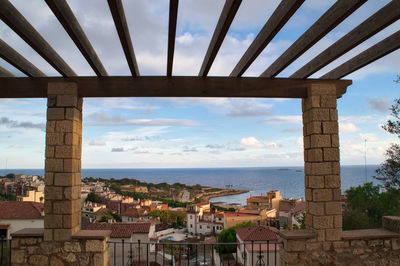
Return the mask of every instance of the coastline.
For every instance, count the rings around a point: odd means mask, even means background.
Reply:
[[[203,196],[203,195],[200,197],[198,197],[205,201],[209,202],[210,199],[215,198],[227,196],[237,195],[244,194],[249,192],[249,190],[230,189],[222,189],[221,191],[213,192],[208,195]]]

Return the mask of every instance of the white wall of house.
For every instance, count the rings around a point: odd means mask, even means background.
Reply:
[[[0,224],[10,224],[10,225],[7,232],[7,237],[10,238],[10,234],[11,234],[17,231],[27,228],[44,228],[44,219],[42,218],[40,219],[0,219]]]
[[[190,234],[197,234],[197,226],[199,221],[199,217],[197,213],[187,213],[186,219],[187,223],[187,229]]]

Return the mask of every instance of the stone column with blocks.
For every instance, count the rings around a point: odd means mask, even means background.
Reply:
[[[77,84],[64,82],[60,83],[48,83],[48,90],[47,117],[46,139],[45,182],[45,194],[44,241],[61,241],[70,240],[72,235],[80,230],[80,225],[81,217],[80,213],[81,203],[81,162],[82,140],[82,99],[78,95],[78,91]]]
[[[307,228],[314,230],[317,235],[317,241],[326,242],[340,240],[342,236],[341,182],[340,175],[338,126],[337,99],[336,89],[335,85],[319,84],[314,84],[308,90],[308,97],[302,100],[303,120],[304,150],[305,172],[305,197],[307,206],[306,221]]]

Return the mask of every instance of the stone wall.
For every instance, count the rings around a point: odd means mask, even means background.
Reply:
[[[381,229],[355,230],[349,231],[343,231],[341,240],[335,241],[327,241],[323,242],[319,241],[316,233],[312,230],[283,231],[279,233],[282,243],[280,255],[281,259],[281,265],[285,266],[292,265],[400,265],[400,234],[383,228]],[[394,224],[393,220],[389,217],[385,217],[386,223]],[[396,221],[400,222],[399,216]]]
[[[12,235],[12,248],[11,263],[16,266],[23,265],[50,265],[54,266],[75,265],[93,265],[98,266],[109,265],[109,253],[108,249],[109,231],[82,231],[72,237],[71,241],[44,241],[43,236],[43,229],[24,229]]]

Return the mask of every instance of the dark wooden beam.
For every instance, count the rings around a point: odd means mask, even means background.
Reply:
[[[336,59],[367,39],[394,22],[400,18],[400,0],[392,1],[362,23],[344,36],[329,47],[289,77],[294,78],[306,78],[316,72]]]
[[[383,40],[351,59],[322,76],[321,79],[339,79],[373,62],[394,51],[400,48],[400,31],[397,32]]]
[[[0,66],[0,77],[15,77],[15,75],[7,70]]]
[[[167,69],[167,76],[172,76],[173,62],[175,43],[176,32],[177,18],[179,0],[170,0],[169,15],[169,23],[168,44],[168,48]]]
[[[46,0],[47,4],[57,18],[83,55],[98,77],[99,76],[106,76],[108,75],[105,69],[95,51],[83,30],[79,23],[68,4],[65,0]]]
[[[65,77],[69,77],[76,76],[74,72],[62,58],[47,42],[33,27],[17,9],[7,0],[0,1],[0,18],[41,56],[62,75]]]
[[[46,77],[46,75],[37,68],[31,63],[5,42],[1,39],[0,40],[0,57],[2,58],[10,64],[12,65],[25,74],[30,77]]]
[[[255,39],[240,60],[232,71],[230,75],[232,77],[240,77],[248,68],[275,36],[292,16],[302,4],[305,0],[286,0],[281,2],[259,33]]]
[[[277,59],[259,76],[263,77],[267,77],[271,78],[277,75],[300,56],[340,23],[367,1],[365,0],[339,0],[332,6],[299,38]]]
[[[207,51],[200,70],[199,72],[199,76],[205,77],[208,73],[222,44],[223,41],[236,14],[242,1],[243,0],[226,0],[225,4],[222,11],[217,24],[212,38]]]
[[[307,79],[274,79],[251,77],[253,78],[209,77],[164,77],[146,76],[144,77],[86,77],[64,78],[0,78],[0,98],[22,98],[47,97],[47,84],[50,82],[74,82],[78,84],[79,91],[79,95],[83,97],[251,97],[256,98],[260,97],[265,98],[302,98],[307,97],[307,88],[312,84],[333,84],[338,88],[337,95],[339,98],[345,92],[347,87],[352,83],[350,80],[329,80]]]
[[[108,4],[115,24],[120,40],[122,46],[124,51],[127,62],[131,72],[132,76],[138,76],[140,75],[135,55],[134,50],[127,23],[123,6],[121,0],[108,0]]]

